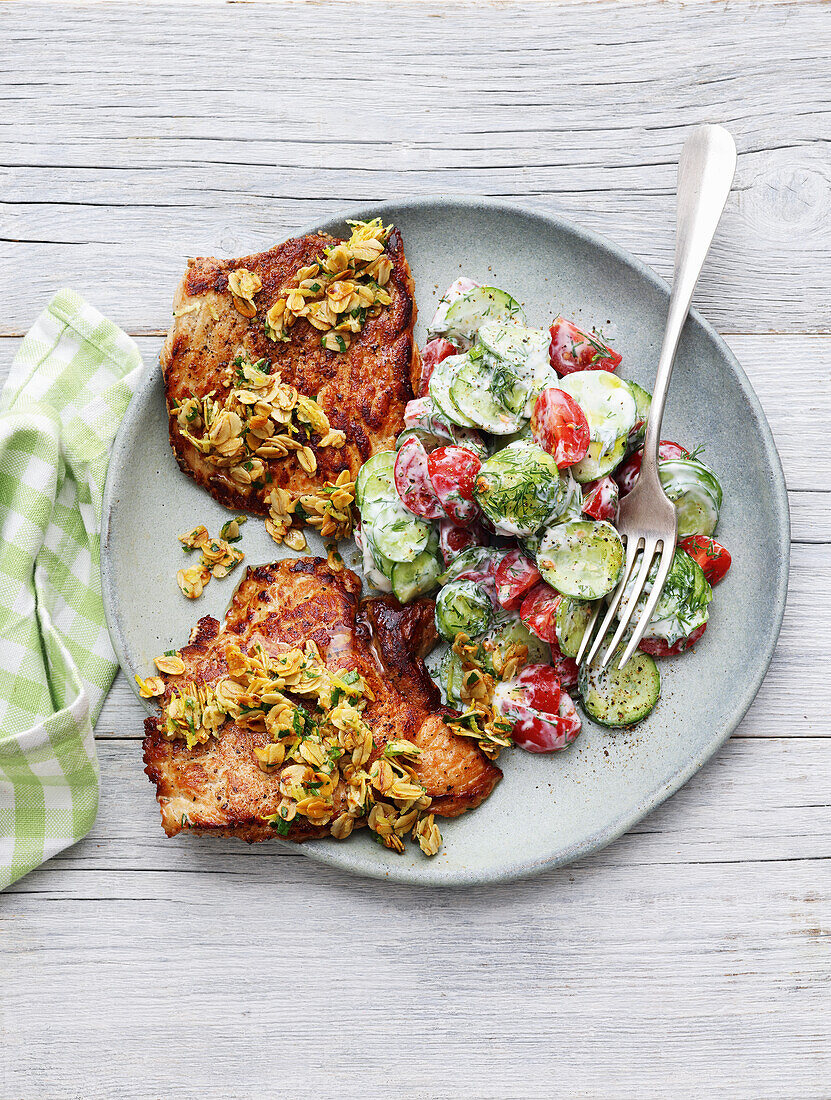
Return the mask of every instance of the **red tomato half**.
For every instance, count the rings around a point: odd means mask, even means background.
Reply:
[[[536,401],[531,418],[531,428],[535,441],[546,451],[554,457],[558,468],[564,468],[580,461],[587,453],[590,441],[590,433],[587,420],[581,408],[573,398],[562,390],[552,386],[542,391]]]
[[[713,585],[719,582],[730,568],[732,560],[730,553],[719,543],[710,537],[698,534],[689,536],[680,541],[680,545],[701,567],[708,582]]]
[[[540,581],[541,574],[531,559],[518,550],[513,550],[508,553],[498,566],[495,575],[496,595],[499,603],[505,610],[515,610],[520,607],[528,591]]]
[[[473,500],[473,486],[475,478],[482,464],[478,456],[462,447],[452,445],[438,448],[428,455],[428,471],[434,489],[447,516],[459,526],[467,526],[474,521],[480,511]]]
[[[439,522],[439,535],[440,549],[445,565],[449,565],[461,552],[471,546],[488,544],[486,532],[477,524],[466,528],[459,527],[446,517]]]
[[[586,370],[601,370],[614,371],[623,357],[612,349],[598,334],[586,332],[570,321],[558,316],[550,327],[550,336],[549,356],[552,367],[561,375]]]
[[[543,753],[561,750],[574,740],[581,728],[581,722],[570,696],[561,690],[554,692],[553,685],[558,681],[550,666],[528,666],[515,678],[499,688],[501,698],[499,702],[500,709],[514,723],[512,733],[516,745],[530,752]],[[557,699],[556,708],[553,701],[556,694]]]
[[[555,640],[551,645],[551,665],[562,687],[567,688],[578,685],[578,667],[575,660],[562,654]]]
[[[394,466],[394,478],[396,490],[404,506],[418,517],[429,519],[437,519],[444,516],[444,511],[434,489],[428,473],[428,454],[420,440],[413,435],[403,443],[397,454]]]
[[[640,470],[643,454],[643,447],[635,452],[614,471],[613,476],[620,489],[620,495],[624,496],[630,492],[634,485]],[[678,443],[666,440],[661,440],[659,446],[659,460],[663,459],[686,458],[690,453]]]
[[[587,515],[597,520],[605,520],[614,523],[617,516],[620,491],[618,485],[611,476],[607,476],[583,486],[582,512]]]
[[[562,597],[550,586],[541,580],[525,597],[520,607],[520,618],[536,636],[547,643],[557,645],[557,640],[555,626],[555,619],[557,607]]]
[[[686,637],[670,645],[663,639],[658,638],[642,639],[638,646],[642,651],[656,658],[675,656],[692,648],[706,630],[706,622]]]
[[[504,716],[511,719],[529,709],[539,715],[557,716],[558,712],[561,690],[558,678],[550,665],[535,664],[525,666],[514,678],[498,686],[498,708]]]
[[[426,395],[430,378],[436,365],[447,357],[458,354],[458,349],[450,342],[443,338],[439,337],[431,340],[426,344],[422,356],[422,368],[419,395]]]

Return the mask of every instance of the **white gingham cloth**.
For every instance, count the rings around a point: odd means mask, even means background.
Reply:
[[[136,343],[73,292],[64,289],[55,296],[22,343],[0,397],[0,890],[86,834],[97,812],[99,775],[92,728],[117,667],[104,619],[99,572],[99,530],[104,483],[111,444],[142,367]]]

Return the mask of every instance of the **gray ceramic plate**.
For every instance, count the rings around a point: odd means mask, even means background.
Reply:
[[[587,721],[575,745],[560,754],[539,757],[517,751],[501,756],[504,779],[483,807],[443,827],[445,842],[439,856],[427,861],[413,844],[402,857],[382,849],[364,832],[345,842],[319,841],[301,846],[307,856],[344,869],[391,880],[436,885],[470,885],[527,876],[588,854],[614,840],[686,782],[729,736],[749,707],[763,679],[778,636],[786,595],[789,549],[789,518],[782,470],[768,424],[746,376],[722,340],[703,319],[693,313],[682,340],[670,391],[664,434],[691,447],[703,442],[706,460],[721,478],[725,500],[717,535],[733,552],[733,569],[716,592],[708,632],[692,654],[662,664],[663,698],[649,719],[629,733],[612,733]],[[438,198],[378,205],[348,213],[355,219],[380,214],[400,227],[416,282],[420,339],[442,289],[461,274],[506,288],[522,301],[531,324],[546,325],[558,312],[603,329],[623,356],[621,374],[651,389],[667,309],[668,288],[651,270],[609,242],[562,220],[493,201]],[[102,544],[103,589],[108,621],[118,656],[127,675],[150,673],[153,656],[184,643],[197,617],[209,613],[222,619],[234,581],[212,582],[197,604],[183,599],[174,579],[183,559],[176,535],[201,521],[214,534],[228,514],[179,471],[168,445],[162,384],[155,364],[133,399],[116,440],[105,493]],[[276,548],[259,521],[251,519],[244,529],[246,564],[259,564],[291,552]],[[340,218],[311,228],[347,233]],[[358,560],[347,550],[347,564]]]

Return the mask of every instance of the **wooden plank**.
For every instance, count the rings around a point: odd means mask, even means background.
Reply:
[[[265,7],[215,4],[146,7],[48,5],[3,7],[5,98],[15,108],[0,125],[0,180],[6,208],[0,262],[27,275],[10,283],[1,332],[20,333],[56,284],[71,283],[95,299],[115,320],[137,332],[165,327],[173,285],[187,253],[255,250],[287,235],[298,225],[352,202],[434,192],[497,195],[560,211],[612,237],[667,275],[671,266],[675,165],[688,126],[718,117],[734,130],[741,153],[737,181],[698,298],[715,324],[751,331],[827,331],[831,257],[826,224],[831,197],[826,168],[829,107],[823,89],[831,33],[820,4],[748,5],[741,7],[741,33],[753,44],[751,64],[735,65],[736,8],[719,4],[627,5],[625,18],[614,5],[324,4]],[[371,57],[372,80],[366,84],[356,60]]]

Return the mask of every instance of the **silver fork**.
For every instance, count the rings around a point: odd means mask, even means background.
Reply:
[[[669,305],[668,317],[648,420],[640,472],[632,491],[620,502],[618,528],[625,550],[623,572],[599,628],[595,631],[603,603],[599,601],[585,631],[576,658],[579,665],[591,640],[585,662],[592,662],[617,612],[640,555],[634,582],[619,613],[619,624],[598,667],[605,668],[627,629],[643,591],[656,554],[661,555],[650,594],[617,666],[623,668],[641,641],[659,599],[671,565],[676,543],[676,510],[663,491],[658,474],[658,451],[665,400],[680,338],[690,307],[692,296],[732,184],[736,163],[736,147],[728,130],[716,125],[701,125],[694,130],[683,146],[679,163],[677,191],[677,228],[674,277]]]

